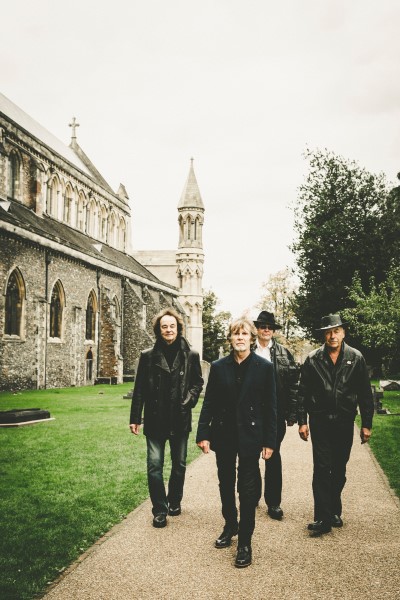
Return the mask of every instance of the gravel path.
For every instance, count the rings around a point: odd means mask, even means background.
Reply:
[[[244,570],[233,567],[237,537],[229,549],[215,549],[213,545],[224,524],[221,515],[214,454],[203,455],[188,467],[182,516],[168,519],[168,526],[162,530],[153,529],[150,502],[146,501],[93,547],[54,584],[45,596],[45,600],[215,600],[220,599],[321,600],[400,599],[400,505],[368,447],[360,444],[357,429],[348,470],[348,480],[343,495],[343,527],[319,538],[310,538],[305,526],[313,517],[311,484],[312,470],[311,442],[305,443],[299,440],[296,426],[288,430],[282,448],[284,471],[284,494],[282,505],[285,515],[281,522],[274,521],[267,516],[264,505],[258,506],[253,544],[253,564]]]

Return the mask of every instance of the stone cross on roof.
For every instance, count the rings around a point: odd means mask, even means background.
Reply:
[[[72,139],[76,139],[76,128],[80,126],[81,125],[76,122],[76,118],[74,117],[73,116],[72,121],[69,125],[69,127],[72,127],[72,133],[71,137]]]

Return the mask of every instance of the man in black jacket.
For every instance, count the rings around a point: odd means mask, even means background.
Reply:
[[[317,330],[323,333],[325,340],[324,345],[310,353],[302,367],[300,380],[298,410],[299,435],[304,441],[308,440],[309,431],[307,421],[308,413],[313,450],[314,471],[313,476],[314,522],[309,524],[308,528],[313,535],[320,535],[331,531],[331,527],[339,527],[343,526],[341,494],[346,481],[346,466],[350,456],[354,433],[354,421],[358,407],[361,415],[361,443],[368,442],[371,435],[373,412],[373,398],[365,360],[359,351],[347,345],[344,341],[345,333],[339,313],[322,317],[321,329]]]
[[[142,411],[144,406],[144,432],[147,444],[147,461],[148,483],[153,515],[153,527],[165,527],[167,523],[167,515],[176,516],[180,514],[185,476],[188,438],[191,427],[192,408],[196,405],[203,386],[199,354],[191,349],[183,336],[183,321],[179,314],[171,307],[160,312],[155,318],[153,327],[156,338],[154,347],[141,353],[132,400],[130,419],[130,429],[133,434],[139,435]],[[165,490],[163,475],[165,444],[169,441],[172,466],[168,487],[168,496]]]
[[[263,309],[254,323],[257,329],[257,338],[255,348],[255,353],[272,362],[275,374],[277,401],[277,445],[271,458],[265,462],[265,474],[264,497],[267,507],[268,514],[272,519],[281,520],[283,516],[283,511],[280,505],[282,496],[282,463],[280,451],[280,447],[286,432],[286,424],[291,427],[297,420],[298,369],[290,351],[274,339],[275,331],[283,328],[276,322],[273,314]]]
[[[274,376],[272,364],[251,351],[251,344],[255,341],[256,331],[251,321],[244,318],[234,321],[230,326],[228,337],[233,351],[227,356],[212,363],[204,400],[198,426],[196,441],[204,453],[215,450],[223,516],[226,522],[223,531],[215,543],[216,548],[225,548],[230,546],[232,537],[239,533],[237,554],[235,564],[236,568],[250,566],[252,557],[251,540],[255,525],[256,506],[261,492],[261,479],[259,466],[260,452],[265,460],[270,458],[276,445],[276,401]],[[239,493],[240,509],[240,520],[239,525],[235,494],[236,472],[236,461],[238,457],[237,489]]]

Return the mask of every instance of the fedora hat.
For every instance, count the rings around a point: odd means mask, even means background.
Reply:
[[[330,314],[326,316],[323,316],[321,320],[321,326],[318,330],[317,328],[316,331],[322,331],[327,330],[332,328],[341,327],[347,324],[346,322],[342,322],[340,315],[340,314],[336,313],[338,314]]]
[[[282,326],[275,322],[275,319],[274,314],[264,310],[259,313],[257,320],[254,321],[254,324],[257,328],[261,325],[270,325],[273,330],[282,329]]]

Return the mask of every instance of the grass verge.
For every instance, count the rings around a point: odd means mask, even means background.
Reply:
[[[0,394],[0,411],[15,408],[46,408],[56,420],[23,427],[0,428],[0,502],[1,536],[0,543],[0,597],[5,600],[29,600],[44,591],[48,583],[52,581],[86,549],[148,497],[146,469],[146,447],[144,435],[133,437],[128,428],[130,401],[122,397],[131,389],[132,383],[116,386],[99,386]],[[188,463],[200,454],[192,434],[189,439]],[[193,420],[195,429],[200,407],[196,407]],[[171,466],[166,462],[166,475]]]

